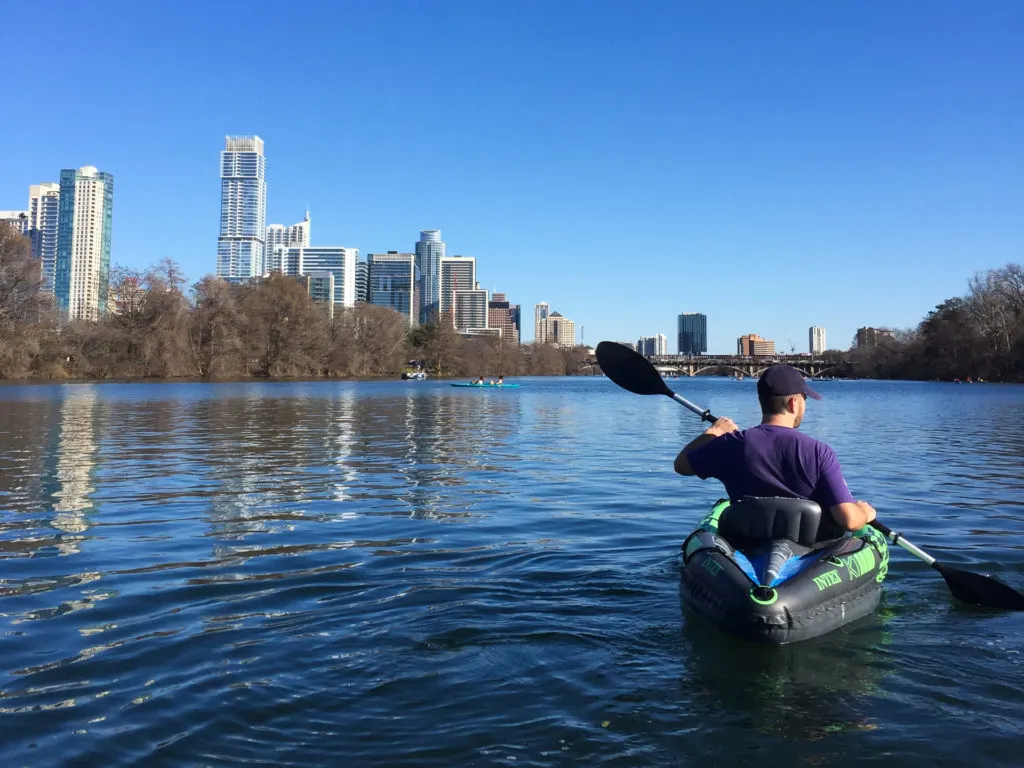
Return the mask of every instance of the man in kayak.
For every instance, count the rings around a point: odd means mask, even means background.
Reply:
[[[775,365],[766,370],[758,381],[757,390],[762,412],[761,425],[741,431],[730,418],[719,418],[704,432],[684,447],[675,460],[674,470],[684,476],[696,475],[702,479],[715,478],[723,483],[731,500],[736,501],[744,496],[804,498],[814,501],[824,510],[828,510],[839,525],[850,531],[856,531],[876,518],[876,511],[868,502],[855,500],[848,488],[835,453],[828,445],[797,430],[806,412],[806,398],[821,399],[821,395],[809,387],[801,373],[791,366]]]

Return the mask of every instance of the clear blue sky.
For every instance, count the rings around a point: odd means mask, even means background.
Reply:
[[[829,347],[845,348],[860,325],[910,327],[943,298],[962,294],[973,272],[1021,260],[1024,231],[1024,3],[1013,0],[946,2],[931,0],[757,2],[401,1],[270,3],[62,1],[49,5],[46,22],[30,31],[8,18],[0,35],[0,69],[5,75],[4,119],[0,120],[0,209],[24,208],[29,184],[58,179],[59,168],[94,165],[115,175],[113,262],[142,268],[169,255],[195,280],[214,270],[219,200],[218,157],[225,134],[256,133],[267,142],[268,223],[295,223],[311,205],[313,244],[356,246],[360,251],[411,250],[421,228],[441,228],[449,253],[477,256],[480,286],[505,293],[524,308],[524,341],[532,338],[533,304],[543,300],[585,329],[585,343],[665,333],[674,352],[676,314],[696,310],[708,315],[710,352],[733,352],[737,335],[753,331],[803,352],[810,324],[827,327]]]

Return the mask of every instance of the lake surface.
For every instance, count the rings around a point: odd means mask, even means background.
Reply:
[[[772,649],[729,640],[683,611],[678,590],[677,548],[722,488],[671,472],[676,451],[702,429],[696,417],[667,398],[631,396],[604,378],[537,378],[505,391],[453,389],[444,382],[129,384],[0,387],[0,758],[6,766],[119,765],[569,766],[810,765],[1020,765],[1024,736],[1024,616],[956,605],[937,573],[895,548],[878,615],[814,642]],[[854,494],[875,504],[882,520],[943,561],[991,574],[1024,589],[1024,386],[835,381],[816,384],[827,399],[810,403],[804,429],[835,447]],[[754,382],[697,378],[670,382],[684,396],[748,427],[758,420]]]

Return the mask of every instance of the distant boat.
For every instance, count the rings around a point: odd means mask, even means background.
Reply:
[[[450,386],[455,387],[464,387],[486,389],[494,389],[519,388],[519,384],[490,384],[468,383],[451,383]]]

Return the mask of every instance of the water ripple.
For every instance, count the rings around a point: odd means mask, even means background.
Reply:
[[[504,392],[454,391],[443,382],[68,385],[0,388],[0,704],[5,764],[134,765],[138,763],[304,765],[419,766],[697,765],[752,760],[821,765],[866,762],[1015,765],[1024,723],[1017,702],[1024,662],[1021,617],[956,605],[935,571],[896,551],[877,616],[795,648],[762,649],[733,641],[683,613],[674,551],[721,488],[674,476],[670,462],[700,424],[668,399],[632,397],[604,379],[533,379]],[[854,492],[876,503],[882,518],[944,561],[994,574],[1024,587],[1024,478],[1024,388],[830,381],[804,427],[835,446]],[[697,379],[679,382],[686,396],[747,426],[758,419],[752,383]]]

